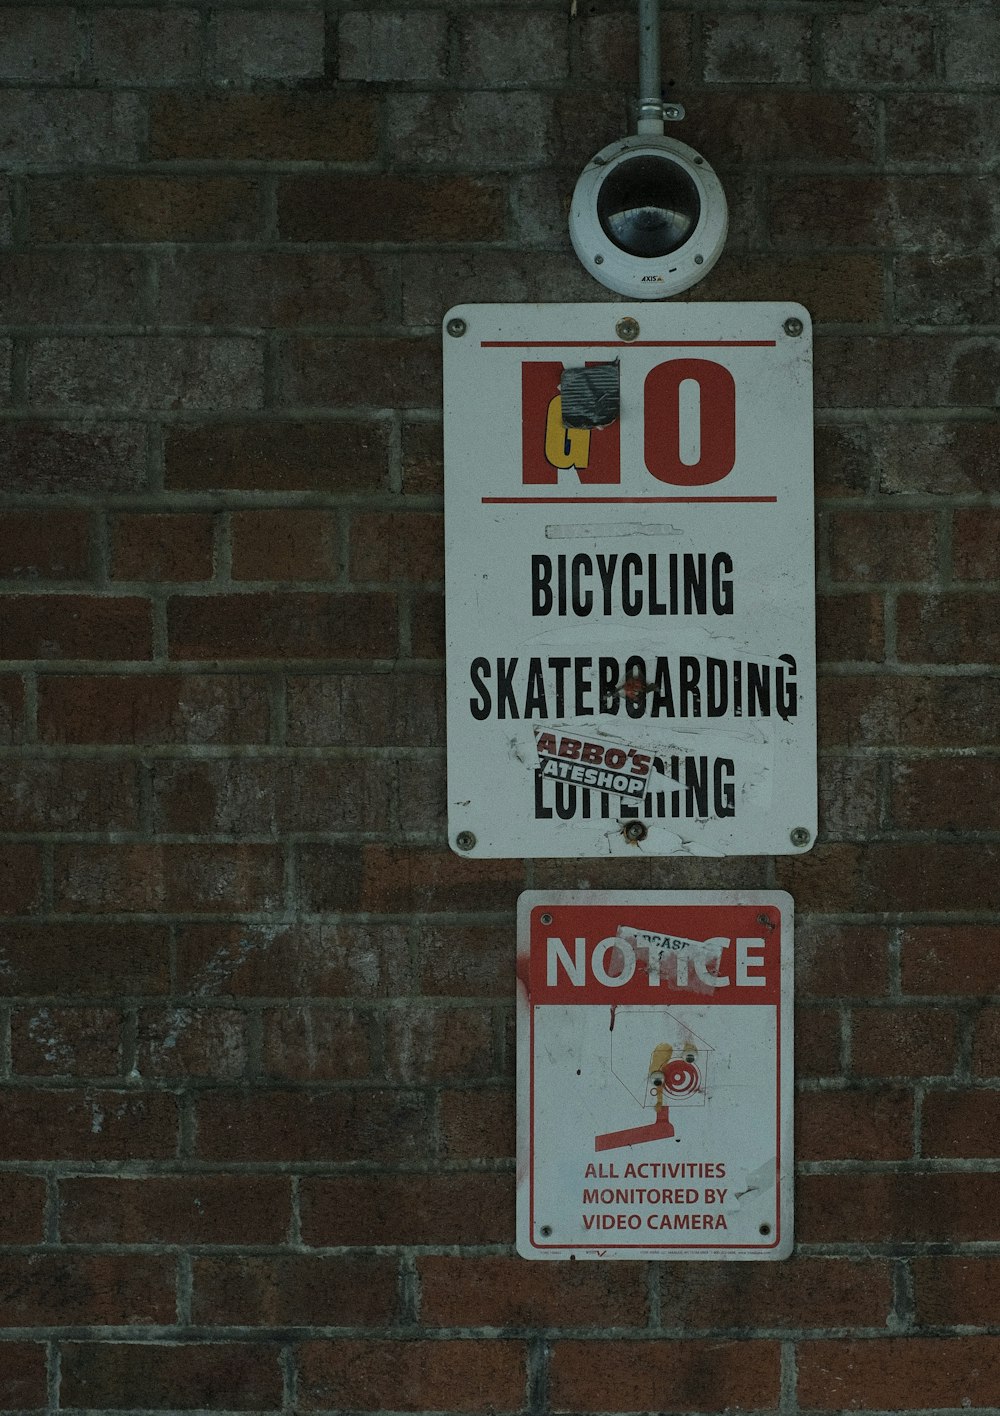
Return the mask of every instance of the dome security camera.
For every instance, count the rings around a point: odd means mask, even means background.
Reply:
[[[572,245],[582,263],[596,279],[620,295],[643,299],[660,299],[682,292],[702,279],[713,267],[723,250],[728,228],[728,207],[719,179],[703,157],[687,145],[654,133],[641,133],[606,146],[590,161],[578,180],[572,200],[569,223]]]

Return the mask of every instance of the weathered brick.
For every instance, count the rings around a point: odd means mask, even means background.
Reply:
[[[898,655],[903,661],[935,663],[993,663],[1000,657],[1000,626],[997,619],[996,596],[980,590],[977,594],[961,593],[922,596],[914,594],[901,595],[897,602]]]
[[[250,1343],[150,1343],[66,1342],[61,1347],[61,1391],[64,1404],[91,1410],[116,1409],[127,1391],[131,1402],[145,1408],[254,1411],[275,1409],[281,1406],[283,1384],[277,1344]]]
[[[919,996],[975,996],[1000,993],[1000,959],[997,954],[995,928],[991,925],[958,924],[943,926],[908,926],[901,935],[901,979],[904,993]]]
[[[322,76],[324,69],[324,15],[321,9],[305,8],[288,10],[238,8],[220,10],[214,17],[214,52],[211,68],[214,79],[242,85],[261,79],[301,80]]]
[[[697,1328],[713,1326],[742,1327],[751,1313],[756,1326],[770,1328],[883,1327],[893,1306],[890,1270],[886,1260],[795,1257],[785,1265],[760,1264],[744,1267],[727,1264],[676,1264],[662,1270],[669,1288],[672,1325]]]
[[[309,422],[226,423],[169,429],[166,440],[166,479],[169,489],[205,492],[215,490],[310,491],[334,492],[383,489],[388,482],[388,442],[386,425],[376,422],[323,421]]]
[[[949,758],[940,759],[907,759],[894,766],[892,784],[892,822],[903,829],[962,831],[995,829],[997,796],[1000,792],[1000,761],[994,758]]]
[[[937,574],[937,520],[933,513],[910,511],[859,511],[838,511],[830,515],[830,572],[833,580],[847,582],[923,581],[935,579]]]
[[[710,17],[703,24],[704,77],[709,82],[762,83],[803,83],[809,75],[811,25],[807,17],[794,14],[770,14],[766,24],[760,24],[760,15],[751,12]]]
[[[549,1265],[531,1265],[527,1271],[521,1259],[506,1256],[472,1257],[429,1256],[418,1259],[422,1322],[433,1327],[494,1326],[500,1327],[559,1326],[642,1327],[647,1318],[647,1292],[640,1265],[582,1264],[560,1266],[554,1276]]]
[[[852,845],[821,845],[807,856],[780,860],[777,873],[783,887],[794,893],[799,908],[831,911],[848,907],[861,910],[962,911],[993,908],[989,875],[1000,862],[1000,851],[991,845],[979,846],[950,843],[876,843],[865,849]]]
[[[877,997],[885,995],[888,989],[888,929],[879,926],[823,923],[806,919],[797,925],[795,945],[796,989],[798,997],[828,998],[845,997]]]
[[[263,1070],[266,1075],[278,1081],[331,1081],[360,1080],[378,1075],[382,1071],[375,1064],[378,1024],[371,1013],[351,1009],[304,1006],[269,1009],[263,1016]]]
[[[418,954],[420,962],[420,992],[434,996],[508,997],[514,986],[514,964],[497,945],[504,931],[496,926],[423,926],[418,933]]]
[[[250,338],[187,338],[171,336],[89,337],[40,339],[33,346],[28,375],[29,404],[56,408],[101,406],[123,409],[253,409],[262,403],[263,353],[258,341]]]
[[[110,548],[111,576],[113,580],[159,582],[185,582],[209,579],[213,572],[213,518],[205,513],[164,514],[160,513],[124,513],[113,518],[110,527]]]
[[[197,1106],[197,1152],[200,1158],[227,1161],[400,1161],[426,1158],[431,1147],[428,1102],[420,1095],[392,1088],[379,1091],[350,1090],[324,1093],[259,1089],[251,1094],[214,1091],[200,1094]]]
[[[78,495],[130,492],[139,489],[145,481],[145,428],[121,423],[105,425],[87,423],[79,425],[33,422],[0,423],[0,455],[4,468],[5,491],[32,494],[66,493]]]
[[[994,1158],[1000,1155],[1000,1091],[982,1088],[971,1090],[930,1090],[924,1098],[922,1138],[922,1154],[932,1158]]]
[[[800,1344],[798,1351],[798,1392],[800,1405],[807,1409],[830,1409],[831,1392],[836,1392],[836,1405],[839,1410],[873,1409],[911,1412],[949,1404],[960,1390],[969,1406],[991,1406],[1000,1377],[1000,1339],[993,1337],[938,1338],[908,1337],[866,1341],[826,1340]]]
[[[11,1018],[11,1048],[13,1073],[24,1076],[72,1076],[113,1077],[121,1072],[121,1014],[108,1009],[90,1008],[38,1007],[14,1011]]]
[[[111,1161],[169,1159],[174,1155],[177,1143],[178,1117],[176,1099],[170,1095],[88,1089],[84,1092],[36,1089],[4,1091],[4,1129],[0,1141],[0,1154],[3,1160],[38,1160]]]
[[[160,910],[205,913],[275,909],[281,904],[282,872],[280,852],[271,846],[202,844],[198,845],[69,845],[56,847],[55,877],[58,907],[68,913],[107,911],[147,912]]]
[[[175,1317],[175,1261],[169,1257],[142,1255],[107,1255],[7,1254],[0,1256],[0,1318],[7,1327],[63,1325],[109,1325],[166,1324]],[[0,1345],[0,1363],[4,1352]]]
[[[249,675],[58,675],[46,676],[39,682],[39,736],[47,743],[247,743],[267,741],[270,717],[266,680]]]
[[[375,407],[422,408],[437,405],[441,389],[439,340],[388,337],[383,339],[294,337],[283,342],[278,368],[279,400],[284,405],[335,407],[366,405]]]
[[[443,520],[438,513],[411,512],[358,512],[352,516],[350,526],[350,576],[353,584],[397,582],[421,583],[442,581],[444,572]]]
[[[996,324],[1000,311],[1000,266],[994,253],[938,253],[930,255],[910,255],[898,257],[894,262],[894,290],[896,311],[900,319],[908,322],[939,325],[962,324]]]
[[[406,151],[411,162],[420,167],[473,168],[482,173],[513,170],[536,164],[547,152],[549,141],[550,101],[540,93],[470,92],[390,93],[386,105],[388,140],[393,151]]]
[[[620,10],[610,12],[580,7],[576,17],[576,39],[578,50],[576,73],[592,89],[604,84],[625,85],[628,93],[633,93],[639,62],[639,44],[638,27],[624,16]],[[693,77],[691,66],[691,16],[684,12],[666,11],[660,15],[660,37],[664,71],[665,89]]]
[[[879,490],[888,494],[911,493],[949,494],[978,493],[988,490],[992,484],[989,469],[1000,448],[1000,431],[994,418],[987,422],[941,422],[885,428],[882,439],[882,451],[879,460]]]
[[[297,1255],[274,1258],[252,1257],[215,1257],[196,1260],[193,1267],[192,1317],[198,1324],[238,1326],[381,1326],[391,1323],[395,1315],[397,1260],[360,1254],[318,1257]]]
[[[458,176],[443,177],[337,173],[284,178],[278,185],[279,228],[284,239],[302,241],[386,241],[401,244],[417,241],[449,242],[497,239],[503,235],[505,218],[504,190],[499,181]]]
[[[0,599],[0,656],[9,659],[57,660],[62,659],[149,659],[152,655],[150,606],[148,601],[135,597],[112,598],[86,595],[9,595]]]
[[[0,511],[0,578],[47,579],[67,580],[88,578],[89,573],[89,519],[84,511],[23,511]]]
[[[796,1153],[800,1160],[894,1160],[910,1158],[913,1150],[912,1131],[913,1095],[901,1088],[860,1089],[812,1091],[798,1095],[796,1107]]]
[[[975,1014],[974,1027],[972,1063],[972,1074],[979,1077],[1000,1077],[1000,1009],[996,1006],[984,1006]]]
[[[521,1409],[525,1398],[525,1344],[508,1340],[439,1341],[413,1340],[402,1344],[385,1341],[333,1340],[324,1342],[304,1342],[299,1349],[300,1394],[304,1410],[336,1408],[371,1411],[393,1408],[403,1411],[428,1411],[509,1412]]]
[[[801,1243],[930,1242],[971,1241],[994,1238],[996,1205],[1000,1200],[1000,1174],[950,1171],[946,1173],[921,1171],[820,1174],[799,1175],[796,1186],[796,1238]]]
[[[340,522],[336,513],[317,509],[302,510],[274,509],[233,512],[231,517],[232,575],[235,580],[318,581],[337,580],[342,569],[339,539]]]
[[[947,1076],[953,1074],[957,1061],[957,1040],[956,1015],[952,1010],[893,1006],[879,1009],[853,1009],[851,1016],[851,1070],[857,1076],[914,1077]]]
[[[762,1341],[724,1342],[725,1341],[670,1340],[615,1343],[605,1340],[555,1342],[551,1360],[551,1403],[555,1412],[599,1412],[613,1409],[634,1410],[716,1411],[726,1409],[753,1411],[772,1408],[778,1399],[780,1354],[778,1343]]]
[[[164,995],[169,985],[169,932],[162,925],[5,924],[0,933],[0,954],[6,997],[54,994],[117,999],[133,995]]]
[[[728,90],[702,93],[698,100],[698,147],[707,154],[724,153],[734,163],[792,160],[799,162],[822,162],[836,165],[872,162],[876,151],[876,105],[873,97],[789,90],[766,92]]]
[[[557,301],[579,301],[596,298],[598,292],[589,276],[579,263],[568,264],[562,252],[536,251],[488,251],[454,253],[424,252],[405,255],[402,265],[403,304],[404,319],[413,324],[436,325],[443,310],[457,304],[475,303],[484,287],[490,288],[500,300]]]
[[[32,84],[58,83],[74,79],[78,75],[81,55],[74,11],[70,7],[50,6],[3,7],[0,12],[0,78],[6,81],[21,81]]]
[[[223,176],[177,177],[139,173],[89,177],[37,177],[28,182],[29,230],[33,239],[48,241],[193,241],[249,239],[260,231],[257,184],[250,179]],[[133,9],[126,14],[144,16],[146,12]]]
[[[1000,579],[1000,554],[997,549],[1000,544],[1000,509],[979,506],[973,509],[957,509],[952,516],[952,556],[955,579],[969,581]]]
[[[990,96],[958,92],[922,91],[892,95],[885,99],[887,155],[891,161],[948,163],[953,162],[971,163],[991,160],[1000,134],[1000,115]],[[937,252],[938,256],[947,260],[947,252]]]
[[[819,252],[803,258],[782,253],[760,255],[733,252],[713,270],[711,280],[685,293],[685,300],[729,300],[794,301],[806,305],[815,321],[846,322],[855,324],[878,323],[883,319],[885,307],[884,278],[881,261],[877,256],[853,253],[843,254]]]
[[[796,1008],[795,1023],[795,1057],[796,1075],[800,1077],[825,1078],[840,1077],[843,1071],[841,1059],[841,1019],[838,1009]]]
[[[862,495],[869,490],[873,475],[872,430],[866,423],[818,424],[814,432],[816,493],[818,497],[844,498]]]
[[[514,1195],[511,1175],[480,1172],[448,1174],[388,1173],[362,1176],[302,1177],[300,1188],[303,1242],[311,1246],[370,1244],[375,1245],[512,1243],[514,1231]]]
[[[131,95],[72,89],[7,89],[0,91],[0,162],[15,168],[130,163],[137,160],[140,130],[140,112]]]
[[[395,258],[344,253],[252,253],[227,251],[223,253],[187,252],[173,253],[160,269],[158,316],[166,324],[231,325],[288,328],[329,324],[360,325],[383,322],[394,315]]]
[[[779,244],[791,247],[856,246],[918,250],[973,250],[992,239],[993,220],[988,179],[976,176],[933,175],[893,177],[773,178],[768,189],[772,234]]]
[[[46,1356],[46,1347],[43,1343],[4,1342],[0,1351],[2,1362],[0,1369],[0,1400],[6,1408],[15,1409],[43,1408],[47,1399]]]
[[[885,651],[884,626],[884,602],[880,594],[822,594],[817,597],[817,658],[822,663],[849,661],[862,662],[881,662]]]
[[[139,1010],[136,1047],[136,1071],[145,1078],[159,1079],[177,1077],[207,1078],[218,1081],[234,1081],[246,1074],[248,1067],[247,1016],[235,1009],[174,1007],[169,1009],[143,1009]]]
[[[280,924],[259,925],[193,924],[179,930],[177,945],[177,989],[182,996],[335,998],[400,996],[413,991],[406,935],[403,927],[381,923],[375,926]]]
[[[502,12],[480,10],[464,16],[459,32],[458,76],[472,87],[493,89],[547,85],[565,79],[568,65],[568,49],[563,15],[514,11]]]
[[[338,26],[338,72],[341,79],[374,83],[427,81],[444,78],[447,64],[448,36],[446,15],[439,11],[350,11],[340,16]]]
[[[990,6],[978,4],[969,6],[965,10],[948,14],[944,45],[945,74],[950,82],[957,85],[992,84],[1000,54],[1000,18]]]
[[[45,1180],[43,1176],[6,1172],[0,1178],[0,1243],[18,1245],[41,1243],[45,1235]],[[3,1376],[0,1373],[0,1397],[4,1395]],[[0,1349],[4,1354],[8,1349]]]
[[[144,297],[145,271],[140,257],[124,252],[26,252],[0,253],[0,298],[8,323],[71,326],[93,324],[119,325],[142,322],[145,316]]]
[[[60,1232],[64,1241],[78,1243],[127,1244],[276,1244],[286,1239],[291,1217],[290,1186],[285,1176],[197,1175],[150,1175],[137,1179],[90,1176],[67,1177],[60,1180]]]
[[[402,430],[401,462],[402,466],[402,488],[405,493],[413,495],[439,495],[443,489],[443,462],[442,429],[440,423],[418,422],[404,422]]]
[[[194,8],[162,9],[154,10],[106,8],[95,8],[91,16],[93,39],[92,73],[99,84],[117,83],[158,85],[198,79],[201,67],[201,29],[199,12]]]
[[[509,1089],[444,1090],[440,1095],[439,1113],[442,1155],[449,1160],[510,1160],[515,1153],[515,1120],[514,1099]]]
[[[300,886],[306,909],[360,909],[365,911],[406,914],[458,910],[510,910],[512,893],[523,879],[523,862],[491,860],[462,860],[450,852],[413,847],[404,849],[372,844],[360,847],[360,863],[357,848],[303,846],[299,852]]]
[[[916,746],[967,746],[993,742],[986,724],[1000,708],[1000,686],[992,676],[907,678],[845,676],[821,681],[821,742],[825,745],[860,746],[893,746],[899,743]]]
[[[411,611],[410,616],[411,651],[415,659],[443,660],[445,656],[445,629],[444,596],[441,592],[413,593],[410,598]]]
[[[819,766],[820,799],[824,802],[822,825],[823,838],[827,840],[865,840],[878,833],[881,823],[881,788],[878,764],[869,758],[836,757],[821,759]]]
[[[202,95],[181,93],[158,95],[152,102],[150,114],[150,149],[153,159],[219,159],[287,162],[309,160],[346,162],[372,159],[376,154],[378,112],[373,101],[365,97],[310,93],[291,94],[277,93]]]
[[[379,592],[326,594],[277,591],[205,596],[173,597],[168,603],[168,635],[172,660],[253,660],[261,658],[330,659],[395,658],[398,638],[395,597]]]
[[[395,1010],[386,1017],[385,1066],[388,1077],[401,1083],[469,1079],[488,1076],[495,1072],[492,1038],[492,1017],[489,1010],[480,1008],[452,1008],[415,1003],[404,1011]]]
[[[953,1256],[939,1255],[932,1258],[919,1258],[912,1262],[916,1313],[920,1324],[938,1327],[960,1325],[979,1327],[996,1325],[1000,1311],[1000,1261],[994,1256]]]
[[[839,14],[821,24],[824,74],[832,81],[849,85],[877,83],[901,84],[926,81],[934,77],[934,28],[930,15],[884,6],[880,11],[866,14]]]
[[[288,743],[295,745],[320,746],[384,746],[417,747],[442,740],[444,717],[443,687],[439,680],[429,675],[397,672],[390,675],[353,674],[290,676],[287,682]]]

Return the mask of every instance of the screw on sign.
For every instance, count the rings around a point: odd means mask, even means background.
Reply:
[[[788,1256],[792,1245],[791,1038],[792,901],[781,892],[580,892],[522,894],[518,911],[518,1252],[528,1259],[675,1258],[774,1259]]]

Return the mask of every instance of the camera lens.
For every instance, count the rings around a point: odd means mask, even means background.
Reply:
[[[639,155],[621,162],[607,177],[601,186],[597,203],[598,218],[605,233],[616,246],[631,255],[650,258],[660,257],[675,251],[689,239],[699,220],[701,205],[698,189],[690,176],[679,164],[663,156]]]

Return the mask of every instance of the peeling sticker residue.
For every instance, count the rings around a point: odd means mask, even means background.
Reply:
[[[701,941],[650,932],[622,925],[616,932],[617,936],[631,944],[635,954],[637,967],[648,972],[650,983],[654,985],[664,981],[695,993],[711,994],[728,982],[719,976],[723,951],[732,943],[726,938],[717,938]]]
[[[544,532],[546,539],[577,539],[602,540],[634,536],[649,537],[677,537],[683,534],[681,528],[668,523],[649,522],[616,522],[609,525],[593,523],[577,524],[546,524]],[[599,561],[606,558],[597,557]]]

